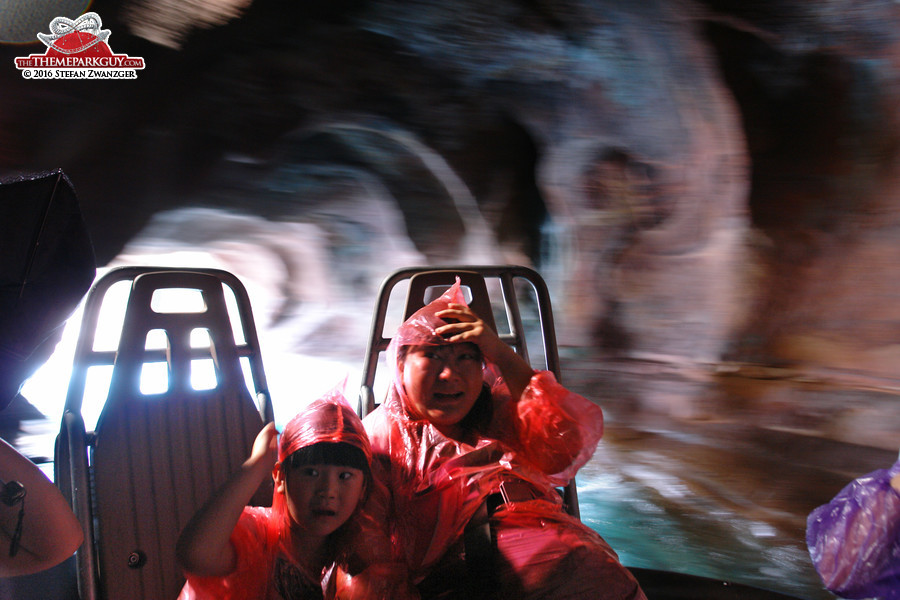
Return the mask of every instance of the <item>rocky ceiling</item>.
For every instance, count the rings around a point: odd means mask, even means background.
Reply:
[[[709,410],[709,390],[740,395],[773,425],[840,438],[867,427],[870,444],[895,449],[897,421],[880,408],[865,414],[843,403],[809,405],[804,391],[773,399],[756,389],[774,378],[877,394],[867,407],[892,405],[900,334],[897,153],[900,4],[887,1],[611,1],[278,1],[191,3],[191,15],[181,3],[97,0],[89,8],[101,14],[113,50],[146,59],[136,82],[23,80],[12,60],[40,47],[5,44],[0,51],[0,173],[63,168],[75,184],[100,264],[114,260],[140,234],[185,241],[231,232],[245,240],[256,223],[278,224],[265,244],[285,259],[282,311],[303,305],[316,260],[329,266],[314,278],[334,277],[343,293],[370,294],[390,268],[420,262],[508,261],[533,265],[546,275],[554,292],[561,345],[574,350],[572,362],[614,382],[636,406],[698,416]],[[686,400],[659,408],[658,389],[641,378],[651,366],[684,388]],[[306,234],[323,239],[317,251],[298,241]],[[735,374],[758,382],[736,391]],[[54,14],[36,19],[41,32]]]

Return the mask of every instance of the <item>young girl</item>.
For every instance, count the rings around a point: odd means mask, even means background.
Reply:
[[[188,523],[178,540],[177,555],[188,577],[179,600],[318,600],[326,598],[381,599],[408,598],[412,593],[407,584],[405,568],[396,571],[389,545],[379,526],[361,509],[374,483],[371,478],[371,448],[359,417],[339,393],[333,392],[307,407],[287,424],[278,444],[274,423],[262,428],[244,465]],[[246,504],[270,472],[275,482],[272,507],[250,507]]]
[[[602,412],[598,406],[560,386],[550,372],[536,372],[466,305],[458,282],[441,297],[414,314],[399,328],[389,347],[387,361],[393,372],[392,386],[384,403],[364,420],[373,446],[375,475],[390,489],[384,508],[405,551],[412,578],[424,598],[607,599],[639,599],[645,597],[636,580],[619,562],[616,554],[598,534],[564,511],[557,487],[565,485],[591,457],[603,432]],[[474,545],[464,540],[481,518],[492,529],[495,547],[474,558]],[[473,569],[486,566],[485,572],[472,577]]]

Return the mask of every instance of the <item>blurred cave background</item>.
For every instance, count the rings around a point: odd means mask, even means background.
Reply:
[[[582,512],[629,564],[729,579],[810,598],[827,598],[808,562],[804,539],[806,515],[854,478],[895,462],[900,441],[897,367],[900,351],[900,3],[894,1],[576,0],[461,0],[457,2],[368,0],[30,1],[3,8],[0,23],[0,176],[62,168],[74,183],[100,266],[175,262],[230,269],[250,288],[277,411],[285,417],[362,362],[373,303],[382,279],[397,268],[413,265],[516,263],[536,268],[550,284],[566,384],[604,406],[608,431],[596,456],[579,477]],[[88,9],[101,15],[113,51],[146,59],[135,81],[40,81],[23,79],[12,59],[45,49],[35,38],[57,16],[75,17]],[[3,433],[26,446],[29,422],[55,433],[63,398],[24,397],[3,416]],[[329,381],[308,380],[326,362]]]

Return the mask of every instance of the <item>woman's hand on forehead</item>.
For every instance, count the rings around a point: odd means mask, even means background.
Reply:
[[[435,332],[450,343],[469,342],[476,344],[480,349],[484,358],[493,363],[499,368],[509,388],[512,398],[518,401],[528,384],[534,372],[530,365],[510,346],[503,342],[492,328],[488,326],[466,305],[450,303],[447,309],[434,313],[437,317],[446,320],[450,319],[457,321],[437,328]]]
[[[453,343],[468,342],[477,344],[485,357],[492,360],[496,357],[499,346],[504,344],[491,327],[487,326],[485,322],[466,305],[450,303],[447,309],[436,312],[435,316],[446,321],[453,321],[436,329],[435,332],[448,342]]]

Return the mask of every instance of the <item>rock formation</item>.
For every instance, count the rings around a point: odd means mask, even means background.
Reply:
[[[117,51],[146,58],[137,82],[24,81],[10,64],[30,46],[1,46],[0,171],[64,168],[78,189],[100,262],[112,260],[137,237],[180,231],[172,216],[209,209],[314,232],[326,267],[283,243],[267,243],[281,265],[271,320],[303,312],[305,283],[332,277],[329,294],[357,297],[372,294],[387,271],[408,263],[513,262],[536,266],[550,282],[571,380],[592,388],[620,419],[647,413],[703,421],[729,421],[893,452],[897,451],[896,365],[900,359],[899,249],[900,5],[879,1],[812,3],[795,0],[752,2],[723,0],[415,2],[346,0],[324,3],[270,0],[234,3],[220,14],[185,15],[164,3],[96,1],[92,5],[113,33],[108,43]]]

